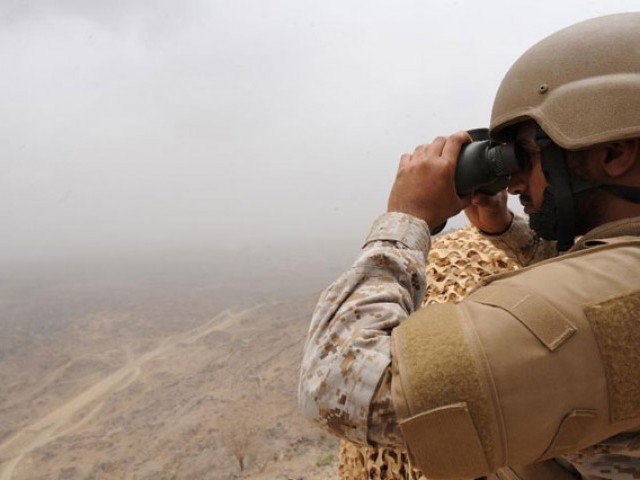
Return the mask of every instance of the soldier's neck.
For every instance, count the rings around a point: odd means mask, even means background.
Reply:
[[[620,220],[627,218],[631,218],[640,216],[640,204],[635,203],[610,194],[608,194],[605,202],[601,210],[601,215],[599,215],[598,224],[597,226],[607,223]]]

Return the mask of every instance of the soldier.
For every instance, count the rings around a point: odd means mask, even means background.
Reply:
[[[412,461],[430,478],[602,478],[640,478],[640,425],[640,51],[640,12],[595,18],[569,27],[539,42],[521,56],[504,77],[494,102],[489,131],[496,142],[516,142],[526,160],[510,181],[508,192],[520,196],[531,227],[507,209],[505,192],[492,197],[458,198],[453,181],[459,149],[470,139],[464,131],[417,147],[413,153],[402,155],[386,212],[375,221],[360,255],[351,268],[323,292],[313,316],[305,348],[298,396],[303,413],[336,435],[360,444],[398,446],[408,449]],[[490,278],[460,304],[439,304],[418,310],[426,292],[425,260],[430,244],[430,230],[464,209],[472,223],[527,268]]]

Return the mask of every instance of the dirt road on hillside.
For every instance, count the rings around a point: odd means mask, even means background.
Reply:
[[[160,357],[175,346],[193,343],[212,332],[226,328],[244,314],[256,308],[252,308],[236,313],[224,311],[211,320],[191,330],[161,340],[155,348],[129,360],[126,365],[120,368],[89,387],[72,399],[21,430],[0,445],[0,480],[11,480],[15,469],[22,459],[31,452],[62,436],[72,433],[87,423],[100,411],[107,395],[125,388],[137,379],[144,364]]]

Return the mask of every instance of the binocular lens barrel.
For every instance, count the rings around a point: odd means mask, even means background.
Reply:
[[[457,162],[455,176],[456,190],[459,196],[465,196],[477,191],[487,194],[492,195],[507,187],[510,176],[520,170],[521,164],[518,159],[518,153],[513,143],[501,144],[496,144],[487,139],[483,139],[466,144],[461,150]],[[471,132],[478,138],[479,129]]]
[[[455,184],[457,193],[460,197],[472,194],[477,191],[490,195],[494,195],[508,186],[510,176],[522,169],[523,159],[520,154],[521,150],[513,143],[499,144],[492,142],[489,138],[488,129],[475,129],[468,132],[473,141],[463,146],[457,160],[455,175]],[[431,229],[431,234],[437,234],[445,228],[446,222]]]

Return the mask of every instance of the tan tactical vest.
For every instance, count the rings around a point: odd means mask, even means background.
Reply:
[[[568,254],[516,271],[490,277],[462,303],[435,305],[417,311],[392,332],[392,393],[396,413],[413,461],[430,480],[475,478],[499,472],[499,478],[551,478],[556,464],[538,462],[586,447],[622,432],[640,429],[640,217],[599,226],[580,240]],[[530,467],[505,469],[518,464]]]

